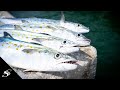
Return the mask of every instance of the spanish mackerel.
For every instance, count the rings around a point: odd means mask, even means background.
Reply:
[[[37,45],[32,43],[22,42],[23,41],[16,40],[10,36],[8,36],[5,32],[3,37],[0,37],[0,52],[1,50],[0,54],[1,58],[8,64],[14,67],[20,68],[24,69],[28,71],[64,71],[73,70],[77,68],[78,60],[75,59],[70,56],[67,55],[56,51],[55,50],[49,49],[41,45]],[[79,61],[79,65],[83,65],[87,63],[84,61]]]

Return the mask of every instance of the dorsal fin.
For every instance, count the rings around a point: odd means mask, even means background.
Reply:
[[[47,41],[48,40],[52,40],[52,38],[44,39],[46,38],[32,38],[32,40],[39,42]]]
[[[63,23],[65,22],[65,17],[63,11],[61,11],[61,18],[60,22]]]
[[[7,38],[5,37],[9,37],[13,39],[14,39],[8,32],[4,32],[4,37]]]
[[[18,25],[14,25],[15,29],[20,30],[24,30]]]
[[[37,49],[31,49],[27,48],[29,49],[25,49],[21,50],[25,53],[27,53],[31,54],[38,51]]]

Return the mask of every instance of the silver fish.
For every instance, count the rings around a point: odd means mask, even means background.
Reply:
[[[91,40],[86,38],[86,37],[81,34],[76,33],[63,28],[57,27],[59,28],[57,28],[53,26],[46,26],[40,27],[42,26],[38,27],[31,27],[28,25],[21,25],[19,26],[15,25],[18,27],[22,29],[23,30],[35,33],[40,33],[49,34],[49,35],[61,38],[72,41],[75,43],[76,43],[80,46],[86,46],[90,45],[91,41]]]
[[[41,44],[45,46],[53,49],[63,53],[68,53],[75,52],[79,51],[79,47],[76,47],[79,45],[71,41],[60,38],[55,37],[47,35],[41,34],[32,33],[20,30],[0,30],[0,36],[2,37],[4,34],[4,32],[9,33],[14,39],[21,40],[27,42],[32,42]]]
[[[86,46],[90,45],[91,41],[91,40],[86,38],[86,37],[81,34],[76,33],[71,31],[69,31],[66,29],[59,27],[50,26],[46,25],[45,27],[45,25],[41,26],[31,26],[27,24],[23,24],[25,25],[14,25],[13,24],[14,28],[12,28],[16,30],[17,29],[26,31],[34,33],[37,33],[48,34],[52,36],[64,39],[69,40],[77,44],[79,45],[77,46]],[[1,29],[1,25],[0,27]],[[7,26],[6,27],[7,29]],[[8,28],[9,30],[9,27]]]
[[[37,26],[38,27],[34,26],[35,27],[29,26],[28,24],[26,25],[13,25],[15,26],[14,29],[19,29],[31,32],[36,33],[49,34],[49,35],[61,38],[72,41],[75,43],[76,43],[80,46],[86,46],[90,45],[91,41],[91,40],[86,38],[86,37],[81,34],[75,33],[67,30],[59,27],[59,29],[55,27],[51,26],[53,27],[49,26],[42,26],[44,27],[40,26],[39,27]]]
[[[40,18],[7,18],[9,19],[5,18],[1,18],[0,21],[6,24],[10,24],[21,25],[28,23],[29,24],[36,24],[40,25],[43,24],[41,25],[45,24],[44,25],[48,24],[52,26],[60,26],[65,28],[71,31],[79,33],[88,33],[90,31],[89,28],[88,28],[81,24],[77,23],[70,22],[66,21],[65,20],[64,14],[62,12],[61,19],[61,20],[46,19]]]
[[[14,67],[16,67],[32,71],[64,71],[73,70],[77,68],[77,61],[79,61],[67,55],[45,47],[38,45],[28,43],[13,39],[14,38],[3,36],[5,37],[0,37],[0,52],[1,50],[0,54],[1,58],[8,64]],[[30,46],[34,47],[33,49],[31,48],[30,47]],[[80,64],[83,65],[83,63]],[[80,61],[83,62],[85,61]],[[24,46],[21,46],[22,45]]]

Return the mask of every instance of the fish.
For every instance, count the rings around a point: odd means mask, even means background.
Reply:
[[[16,40],[9,35],[5,34],[4,35],[3,37],[0,37],[0,52],[1,50],[0,54],[1,58],[9,65],[15,67],[27,70],[28,71],[67,71],[76,69],[78,65],[77,60],[74,58],[66,54],[61,53],[56,51],[52,49],[49,49],[43,46],[39,46],[34,44],[34,45],[31,43],[24,42],[17,40]],[[33,48],[32,49],[28,47],[28,45],[31,46],[31,45],[35,47]],[[21,48],[20,45],[23,45]],[[81,63],[82,66],[84,64],[82,63]],[[83,62],[85,61],[80,61]],[[38,46],[38,48],[36,47]],[[80,62],[79,64],[80,66]]]
[[[31,27],[28,25],[13,25],[15,26],[14,29],[19,29],[30,32],[35,33],[41,34],[45,34],[60,38],[68,40],[73,42],[77,44],[79,45],[77,46],[89,46],[91,44],[91,40],[85,37],[84,35],[80,34],[70,31],[67,30],[63,28],[59,28],[59,29],[53,26],[46,26],[40,27],[42,26],[38,27]]]
[[[46,19],[42,18],[35,18],[37,17],[33,18],[0,18],[0,20],[2,23],[9,24],[19,25],[28,24],[32,24],[36,25],[34,24],[41,25],[47,25],[45,24],[52,26],[60,26],[74,32],[81,33],[87,33],[91,30],[89,28],[84,26],[84,25],[78,23],[68,22],[70,21],[65,21],[65,17],[62,11],[61,16],[61,20]]]
[[[0,28],[0,37],[4,36],[4,32],[8,33],[14,38],[18,40],[20,40],[28,42],[36,42],[31,39],[34,38],[43,38],[47,40],[49,38],[53,36],[42,34],[33,33],[25,31],[18,29],[12,29],[12,30],[8,28],[10,27],[7,28],[6,26],[6,29],[1,29],[1,26]]]
[[[72,41],[75,43],[76,43],[80,46],[89,46],[91,42],[92,41],[84,36],[84,35],[72,32],[73,31],[69,31],[65,29],[61,28],[49,27],[51,26],[45,27],[43,26],[42,28],[34,27],[32,28],[28,26],[24,27],[25,26],[20,26],[22,29],[23,30],[35,33],[39,33],[46,34],[57,37]]]
[[[92,41],[84,36],[84,35],[72,32],[73,31],[69,31],[65,29],[59,27],[59,29],[55,28],[57,27],[51,26],[42,26],[44,27],[41,26],[37,27],[39,26],[35,27],[37,26],[33,27],[32,27],[28,25],[12,25],[15,27],[13,29],[17,30],[16,29],[25,31],[35,33],[48,35],[60,38],[68,40],[73,42],[77,44],[79,45],[77,46],[89,46],[91,42]],[[6,27],[7,29],[7,26]],[[8,28],[9,30],[9,27]]]
[[[7,33],[11,35],[14,39],[21,40],[26,42],[30,42],[42,44],[42,45],[53,49],[63,53],[70,53],[79,51],[79,49],[78,44],[75,43],[71,41],[60,38],[55,37],[47,35],[42,34],[38,34],[24,31],[20,30],[0,30],[0,34],[1,38],[4,34],[5,33]]]
[[[37,38],[33,38],[34,42],[35,40],[36,42],[41,44],[45,46],[58,51],[66,54],[70,53],[77,52],[80,50],[78,46],[78,44],[73,44],[75,43],[68,40],[57,39],[51,38],[50,38],[46,40],[46,39]]]

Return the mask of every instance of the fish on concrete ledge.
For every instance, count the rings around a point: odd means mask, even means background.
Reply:
[[[10,34],[4,33],[4,36],[2,37],[0,37],[0,52],[1,50],[0,54],[1,58],[8,64],[14,67],[23,68],[21,69],[26,69],[28,71],[65,71],[72,70],[76,69],[78,64],[78,60],[75,59],[70,56],[67,55],[56,51],[52,49],[47,48],[43,46],[37,45],[30,43],[25,42],[17,40],[16,40],[9,35]],[[33,46],[32,47],[32,48],[29,47]],[[84,64],[82,63],[81,63],[82,65]],[[83,62],[85,61],[80,61]]]

